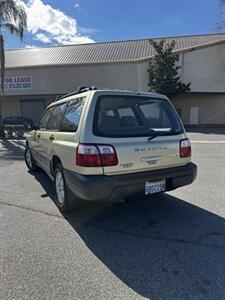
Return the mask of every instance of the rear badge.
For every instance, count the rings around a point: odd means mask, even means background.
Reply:
[[[120,164],[120,167],[125,168],[129,168],[133,166],[133,163],[126,163],[124,164]]]
[[[134,150],[135,152],[144,151],[151,151],[164,150],[169,148],[165,145],[154,145],[152,146],[145,147],[135,148]]]

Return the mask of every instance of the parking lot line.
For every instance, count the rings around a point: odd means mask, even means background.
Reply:
[[[217,144],[225,144],[225,140],[223,141],[216,141],[218,140],[212,141],[203,141],[205,140],[201,141],[197,141],[191,140],[191,143],[202,143]]]

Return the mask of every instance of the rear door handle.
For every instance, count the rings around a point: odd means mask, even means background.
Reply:
[[[54,140],[54,136],[53,133],[50,137],[49,135],[49,138],[52,142]]]
[[[41,136],[39,132],[36,136],[38,137],[36,138],[41,138],[39,137]]]

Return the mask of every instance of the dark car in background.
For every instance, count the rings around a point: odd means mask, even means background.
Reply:
[[[32,120],[31,119],[20,116],[12,116],[8,117],[5,117],[3,121],[4,125],[23,125],[26,130],[32,130],[34,128],[34,124]]]
[[[20,116],[12,116],[4,118],[3,122],[5,130],[8,136],[10,137],[14,135],[19,136],[23,136],[24,132],[26,132],[34,129],[34,124],[32,120],[31,119]]]

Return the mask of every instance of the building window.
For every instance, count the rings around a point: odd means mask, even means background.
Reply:
[[[191,107],[190,110],[190,124],[193,125],[198,125],[199,123],[199,107]]]

